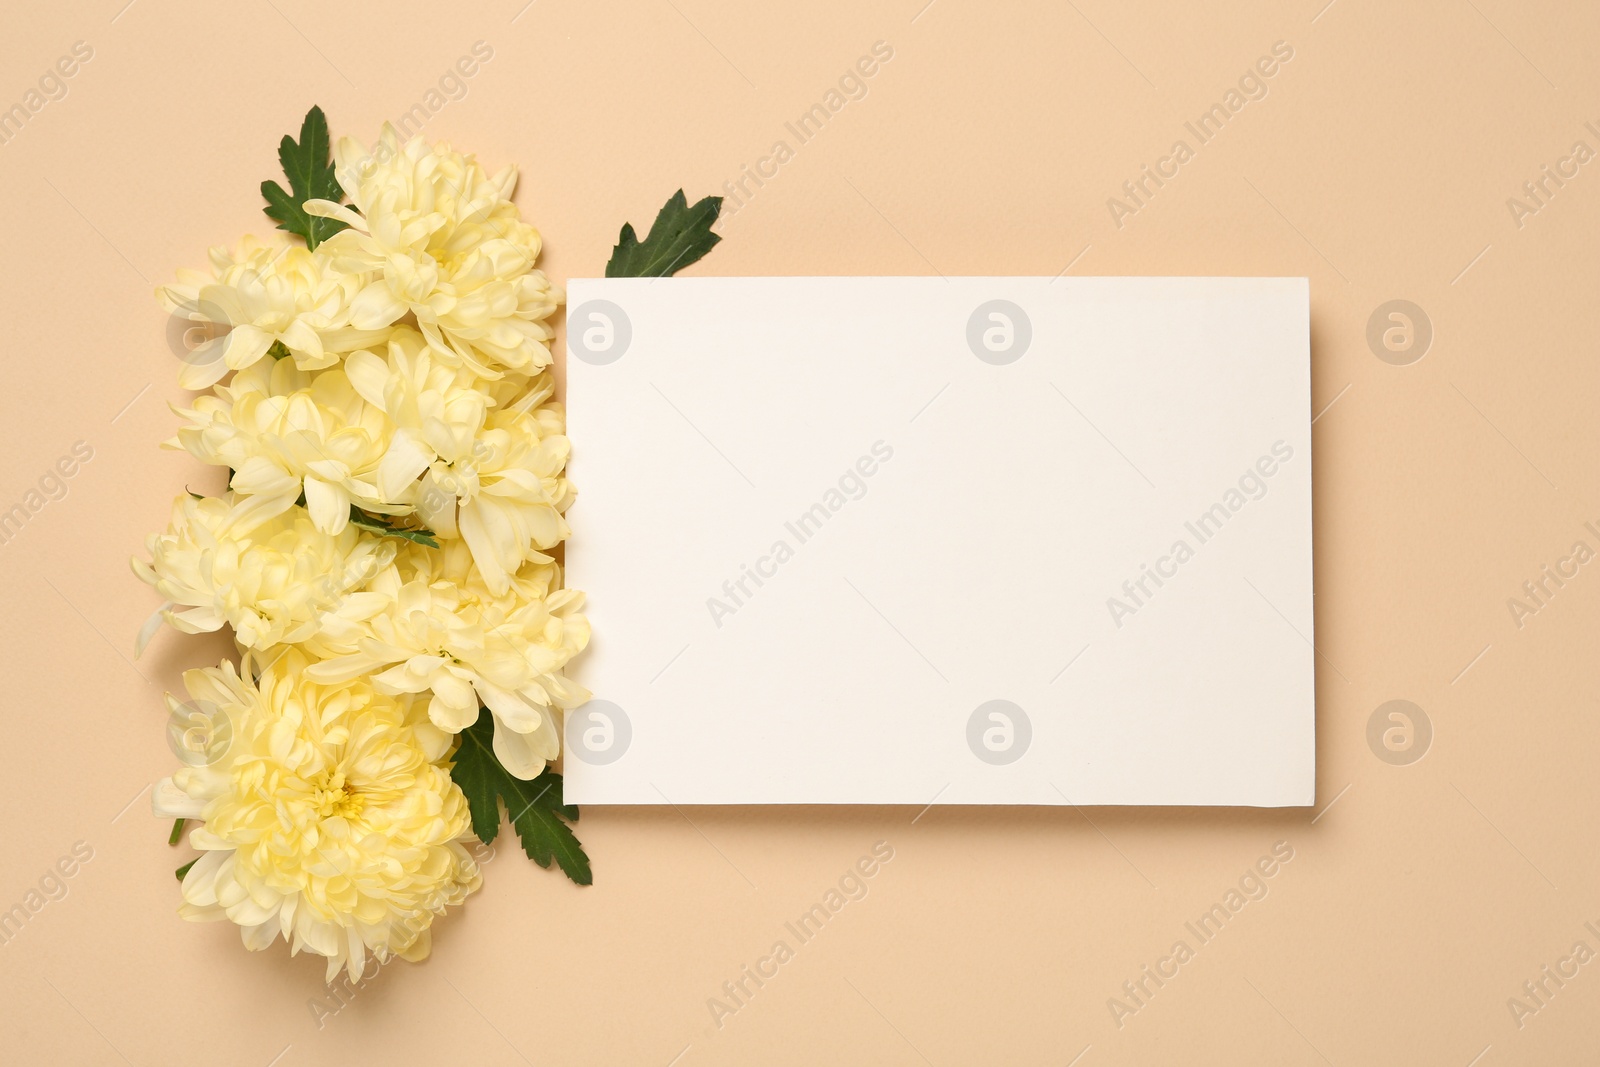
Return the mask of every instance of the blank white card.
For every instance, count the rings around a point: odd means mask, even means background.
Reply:
[[[1308,282],[1301,278],[933,278],[690,278],[573,280],[568,287],[569,472],[579,491],[566,553],[569,585],[586,591],[594,639],[574,673],[596,696],[566,722],[565,798],[577,804],[893,803],[1309,806],[1314,801],[1314,682]]]

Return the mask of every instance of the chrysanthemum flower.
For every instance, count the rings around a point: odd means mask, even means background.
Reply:
[[[392,426],[382,411],[368,404],[351,385],[341,366],[306,373],[287,359],[261,362],[237,373],[229,383],[195,399],[192,409],[174,409],[188,422],[167,445],[185,449],[206,463],[225,465],[234,471],[231,489],[256,498],[263,516],[286,512],[303,493],[312,522],[320,529],[335,534],[346,528],[352,503],[377,514],[406,514],[412,510],[411,502],[387,502],[376,484],[377,469],[388,447]]]
[[[305,679],[306,658],[292,650],[251,677],[256,661],[246,655],[243,678],[230,664],[185,673],[191,699],[212,706],[231,723],[231,745],[210,765],[185,767],[157,785],[152,802],[157,815],[204,820],[189,842],[204,853],[183,878],[181,916],[196,921],[225,920],[238,924],[245,947],[261,951],[282,935],[295,954],[303,950],[326,957],[328,982],[343,968],[353,979],[363,974],[367,954],[416,960],[429,954],[432,919],[480,887],[479,869],[463,844],[471,835],[468,803],[445,769],[449,738],[412,710],[409,699],[380,694],[362,680],[327,688]]]
[[[301,369],[312,370],[332,365],[343,354],[377,342],[384,332],[357,328],[351,324],[352,303],[369,283],[369,278],[332,269],[327,255],[285,242],[267,244],[247,235],[232,252],[222,246],[211,250],[212,276],[181,268],[176,284],[158,288],[157,297],[168,312],[194,322],[214,325],[226,334],[204,348],[205,357],[186,361],[179,374],[179,386],[192,390],[208,388],[230,372],[249,367],[264,358],[274,343],[281,344]]]
[[[418,331],[404,326],[394,328],[383,355],[368,350],[352,354],[343,367],[354,389],[372,406],[384,412],[392,426],[389,444],[377,471],[378,490],[391,500],[405,497],[435,457],[469,455],[496,398],[485,381],[463,367],[443,362]]]
[[[427,706],[432,723],[454,734],[476,723],[482,704],[495,717],[494,751],[503,766],[516,777],[531,781],[559,754],[559,712],[587,701],[589,692],[561,673],[568,662],[588,644],[589,624],[581,613],[583,593],[560,588],[560,569],[547,556],[523,566],[500,596],[491,592],[461,541],[450,541],[440,551],[405,545],[399,552],[394,566],[375,579],[370,588],[389,597],[389,606],[361,623],[366,635],[356,641],[359,652],[310,665],[307,676],[329,685],[368,675],[377,690],[395,693],[432,693]]]
[[[490,592],[504,595],[522,563],[543,558],[541,550],[552,548],[571,533],[563,515],[577,495],[564,472],[571,446],[559,427],[562,415],[554,405],[537,412],[492,411],[468,455],[436,456],[417,494],[419,514],[442,535],[464,539]]]
[[[376,484],[380,495],[388,502],[412,502],[420,523],[443,538],[465,538],[485,582],[496,595],[505,593],[517,568],[567,537],[570,531],[562,516],[576,495],[564,472],[569,452],[562,407],[550,400],[554,379],[547,373],[521,384],[503,379],[490,384],[467,371],[441,363],[417,332],[400,326],[391,338],[386,359],[368,351],[354,354],[344,363],[344,372],[360,395],[390,419],[389,445],[377,469]]]
[[[565,296],[534,265],[542,246],[538,231],[521,220],[511,197],[517,170],[509,166],[490,177],[473,157],[459,154],[443,143],[428,145],[418,137],[401,146],[393,126],[386,124],[372,153],[352,138],[342,138],[333,149],[338,177],[355,209],[324,200],[309,200],[304,206],[307,213],[338,219],[349,227],[320,244],[339,269],[373,279],[353,301],[352,324],[369,330],[389,326],[410,313],[431,344],[445,357],[492,379],[505,369],[530,372],[549,365],[550,317]]]
[[[295,507],[262,521],[254,498],[229,493],[221,497],[196,498],[186,493],[175,499],[168,531],[147,537],[150,562],[133,559],[133,571],[169,601],[160,615],[185,633],[211,632],[230,625],[240,646],[261,651],[279,644],[306,642],[320,634],[336,637],[386,605],[384,596],[362,591],[392,560],[397,542],[361,532],[349,525],[337,535],[318,530],[303,507]]]

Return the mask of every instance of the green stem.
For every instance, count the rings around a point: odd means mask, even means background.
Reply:
[[[189,871],[198,860],[199,856],[192,860],[177,869],[175,873],[177,879],[181,882]]]
[[[169,838],[169,845],[176,845],[179,841],[185,825],[185,819],[179,817],[175,822]]]

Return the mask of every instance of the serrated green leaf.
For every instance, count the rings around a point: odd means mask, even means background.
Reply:
[[[549,868],[552,858],[577,885],[592,885],[592,873],[588,858],[567,823],[578,819],[578,808],[563,803],[561,775],[548,770],[529,782],[517,779],[504,769],[493,752],[494,719],[485,708],[474,725],[462,731],[450,774],[468,801],[474,831],[485,844],[494,842],[500,830],[502,801],[527,855],[542,867]]]
[[[298,235],[305,239],[308,248],[314,248],[322,241],[345,228],[345,224],[337,220],[309,215],[303,208],[304,201],[323,198],[341,204],[343,196],[330,155],[330,143],[326,119],[320,107],[314,106],[306,115],[301,128],[299,143],[286,134],[279,145],[279,160],[291,187],[288,193],[275,181],[263,181],[260,191],[268,203],[264,212],[278,223],[278,228]]]
[[[708,196],[690,207],[681,188],[666,203],[658,214],[646,238],[641,243],[631,224],[625,223],[606,269],[606,277],[657,277],[670,275],[702,258],[722,239],[710,230],[719,215],[722,197]]]
[[[368,514],[352,504],[349,524],[380,535],[397,537],[430,547],[436,548],[440,547],[434,532],[423,527],[411,528],[393,526],[384,518]],[[304,506],[303,493],[299,503]]]

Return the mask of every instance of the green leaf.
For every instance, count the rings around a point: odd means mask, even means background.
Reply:
[[[440,547],[433,531],[422,527],[414,528],[398,527],[390,524],[385,518],[371,515],[352,505],[349,521],[351,525],[384,536],[394,536],[433,548]],[[304,506],[303,494],[299,503]]]
[[[180,867],[175,872],[176,878],[181,882],[185,876],[198,860],[199,856]]]
[[[276,181],[263,181],[260,191],[268,203],[264,212],[278,223],[278,228],[302,236],[310,249],[346,227],[343,221],[308,215],[302,206],[308,199],[325,199],[340,204],[343,200],[343,192],[337,181],[335,167],[331,161],[329,135],[326,119],[320,107],[313,106],[306,116],[301,127],[299,143],[286,134],[279,145],[279,159],[292,191],[287,193]]]
[[[593,884],[589,859],[567,823],[578,820],[578,808],[562,803],[562,777],[549,769],[530,782],[517,779],[504,769],[492,751],[494,721],[487,709],[481,709],[477,723],[460,733],[451,775],[468,800],[474,832],[485,844],[492,843],[500,832],[502,800],[528,857],[547,869],[553,858],[572,881],[581,885]]]
[[[349,524],[382,536],[392,536],[412,541],[425,546],[435,548],[441,547],[434,532],[424,527],[400,527],[392,525],[386,517],[371,514],[352,504],[350,510]],[[303,490],[295,502],[295,506],[304,508],[308,504]]]
[[[606,277],[656,277],[669,275],[703,258],[722,238],[710,230],[719,215],[722,197],[708,196],[690,207],[681,188],[661,209],[644,241],[639,241],[631,224],[624,224],[611,258],[606,267]]]

